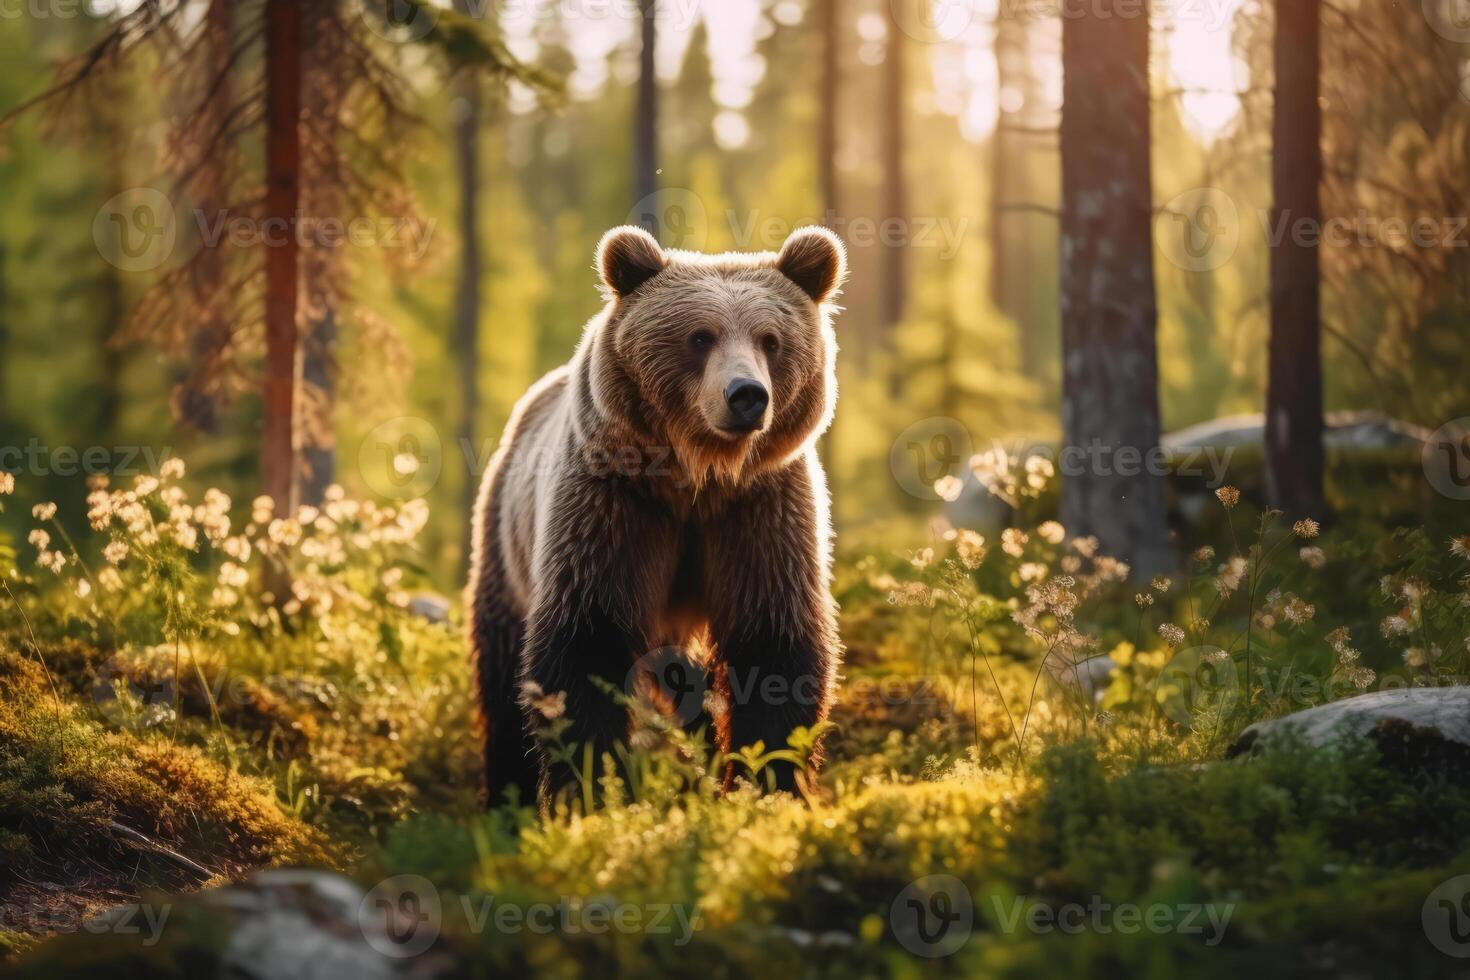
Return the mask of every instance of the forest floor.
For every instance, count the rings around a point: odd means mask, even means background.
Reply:
[[[411,544],[413,527],[352,543],[353,525],[399,527],[404,515],[338,514],[329,530],[281,528],[253,518],[248,531],[294,554],[316,539],[347,538],[346,555],[298,568],[300,611],[249,603],[243,587],[253,560],[217,534],[222,560],[201,573],[132,525],[129,558],[109,567],[75,554],[73,577],[17,574],[0,646],[0,972],[52,977],[109,969],[111,975],[190,976],[228,960],[241,920],[205,897],[266,867],[320,868],[349,876],[365,909],[384,894],[388,931],[432,907],[432,949],[398,948],[378,964],[404,975],[501,975],[510,970],[566,975],[1119,975],[1449,975],[1460,964],[1426,918],[1440,887],[1470,869],[1470,784],[1461,771],[1387,765],[1370,743],[1313,747],[1286,739],[1232,758],[1228,750],[1248,722],[1304,708],[1313,696],[1282,702],[1271,670],[1284,668],[1344,697],[1394,676],[1425,685],[1465,675],[1465,559],[1437,532],[1361,537],[1257,526],[1262,547],[1240,544],[1243,507],[1186,578],[1137,587],[1122,569],[1043,521],[985,543],[973,534],[886,528],[844,543],[836,583],[848,653],[820,783],[802,797],[717,788],[720,763],[704,745],[643,711],[629,773],[543,816],[527,808],[482,812],[476,800],[479,767],[459,625],[416,615],[397,548]],[[1182,693],[1169,674],[1197,649],[1219,650],[1250,682]],[[1045,670],[1040,663],[1107,655],[1113,674],[1095,698],[1078,696],[1083,669]],[[304,915],[325,937],[363,942],[355,908],[338,921],[323,906]],[[748,753],[741,765],[759,783],[763,762]],[[1411,646],[1383,620],[1403,617]],[[131,917],[86,918],[121,905]]]

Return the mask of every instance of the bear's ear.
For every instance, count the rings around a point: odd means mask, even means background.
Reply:
[[[649,233],[640,228],[629,225],[610,229],[599,242],[596,253],[596,262],[603,285],[613,294],[620,297],[627,296],[665,267],[667,259],[657,242]]]
[[[831,297],[840,286],[846,274],[846,253],[841,241],[831,230],[818,226],[808,226],[797,229],[787,238],[776,261],[776,268],[795,283],[815,302],[821,303]]]

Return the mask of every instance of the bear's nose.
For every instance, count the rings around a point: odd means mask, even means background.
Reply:
[[[769,403],[769,395],[762,384],[752,379],[744,378],[736,378],[729,383],[725,390],[726,401],[737,428],[753,429],[758,427]]]

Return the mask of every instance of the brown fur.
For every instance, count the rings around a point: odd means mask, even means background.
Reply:
[[[826,715],[840,655],[830,590],[830,533],[825,478],[813,445],[830,421],[836,398],[831,298],[845,272],[842,245],[824,229],[800,229],[778,253],[704,255],[662,251],[647,233],[623,227],[605,235],[597,256],[607,306],[588,325],[572,361],[539,381],[519,402],[484,479],[474,519],[474,558],[467,596],[484,723],[487,789],[493,803],[513,788],[523,801],[566,784],[572,774],[548,771],[528,728],[538,723],[525,691],[565,692],[570,740],[605,751],[628,733],[629,715],[595,684],[597,678],[621,690],[632,664],[646,652],[668,645],[701,649],[728,710],[716,719],[718,740],[725,749],[764,741],[767,751],[783,747],[792,728],[812,725]],[[754,378],[768,390],[770,403],[756,433],[730,433],[724,394],[731,378]],[[798,773],[778,765],[778,785],[792,789]]]

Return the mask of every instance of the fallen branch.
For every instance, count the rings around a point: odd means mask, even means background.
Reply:
[[[115,821],[109,821],[109,827],[143,850],[168,858],[182,867],[200,876],[201,881],[207,881],[216,877],[217,873],[213,872],[187,857],[155,841],[138,831]]]

